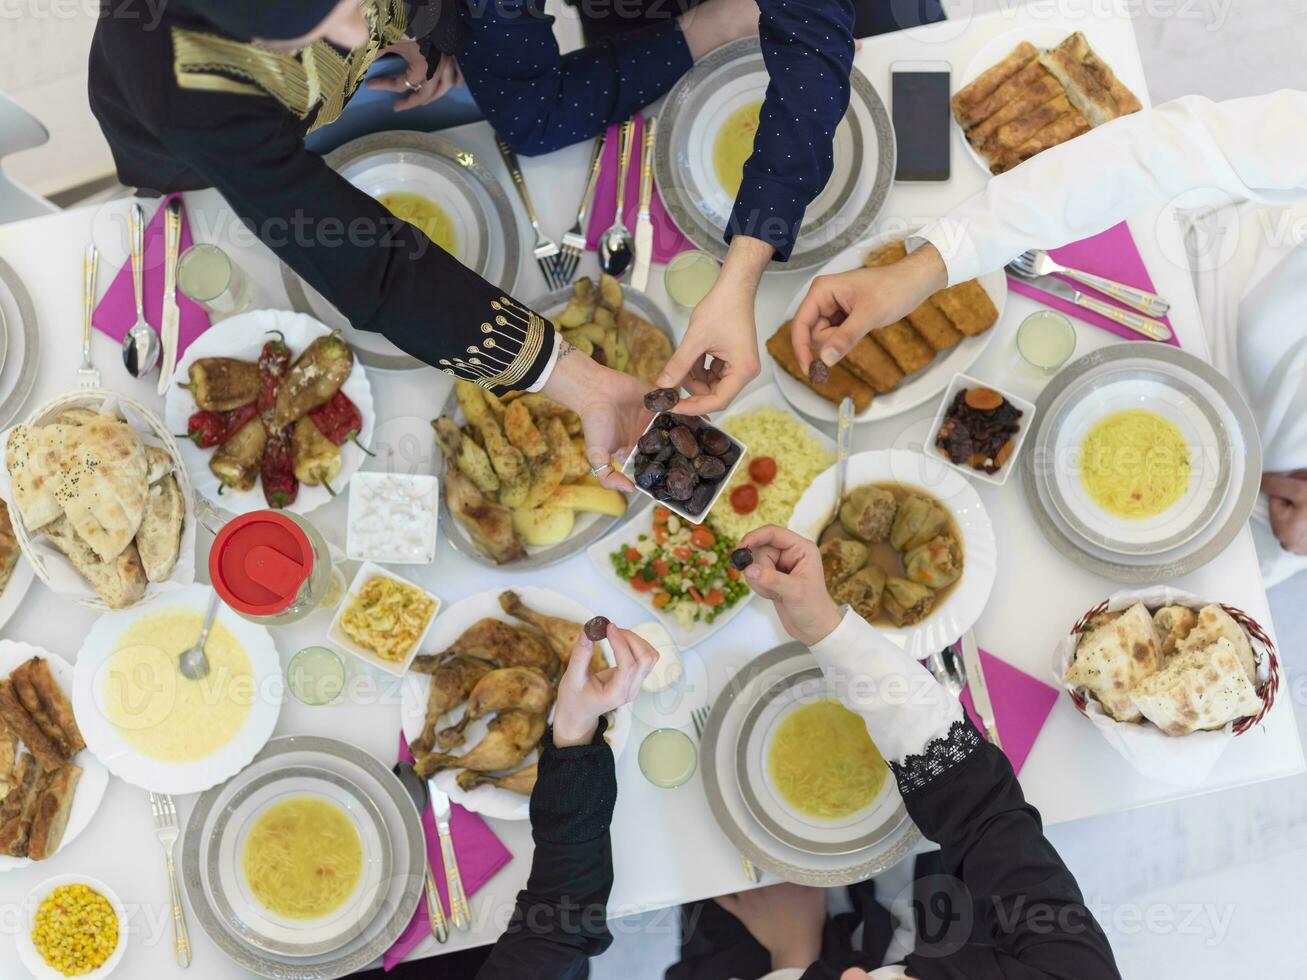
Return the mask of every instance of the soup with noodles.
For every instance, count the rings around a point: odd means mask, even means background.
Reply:
[[[254,896],[273,913],[292,919],[307,920],[320,918],[334,912],[352,895],[362,876],[363,852],[360,836],[352,821],[341,807],[325,799],[306,795],[286,798],[266,808],[256,819],[245,842],[242,855],[242,872]]]
[[[1109,514],[1129,519],[1145,519],[1161,514],[1179,500],[1188,489],[1190,474],[1189,448],[1181,431],[1174,423],[1155,412],[1144,409],[1128,409],[1110,413],[1090,427],[1081,449],[1079,469],[1082,485],[1092,501]]]
[[[445,251],[454,254],[457,243],[454,226],[450,217],[438,204],[419,194],[408,192],[397,192],[381,195],[377,200],[397,217],[417,227],[435,244]]]
[[[887,777],[888,767],[867,732],[863,719],[834,700],[820,700],[795,708],[777,726],[768,753],[768,770],[773,784],[785,802],[796,811],[822,819],[843,819],[874,802]]]
[[[743,167],[752,154],[762,105],[762,100],[743,105],[731,113],[716,134],[713,152],[714,173],[720,185],[729,196],[734,197],[738,192],[743,180]]]

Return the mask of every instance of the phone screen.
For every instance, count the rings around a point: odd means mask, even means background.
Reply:
[[[950,74],[942,71],[892,71],[892,115],[897,144],[896,179],[902,181],[946,181],[950,175],[950,117],[949,102]]]

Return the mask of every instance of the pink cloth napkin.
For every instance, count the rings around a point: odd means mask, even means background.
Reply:
[[[1020,771],[1059,694],[1056,689],[980,649],[979,654],[994,711],[995,723],[1003,749],[1016,773]],[[963,689],[960,699],[968,715],[980,731],[984,731],[983,722],[975,712],[969,687]]]
[[[164,217],[167,203],[177,194],[164,197],[147,225],[144,234],[143,267],[143,307],[147,322],[157,331],[161,328],[164,281]],[[130,256],[116,276],[93,313],[92,322],[95,327],[120,343],[136,321],[135,305]],[[177,297],[179,310],[179,359],[191,343],[211,325],[205,309],[178,291]],[[187,214],[184,208],[179,251],[183,251],[193,244]]]
[[[451,812],[451,832],[465,893],[470,898],[512,859],[512,855],[481,818],[454,803]],[[420,901],[413,917],[406,929],[383,956],[383,969],[388,972],[401,962],[415,947],[431,934],[424,896]],[[429,808],[421,814],[427,853],[446,915],[449,911],[448,889],[445,881],[443,859],[433,813]],[[400,761],[413,761],[413,757],[401,733],[399,756]]]
[[[1095,236],[1049,251],[1050,256],[1062,265],[1093,273],[1129,285],[1156,291],[1127,224],[1122,222]],[[1146,338],[1098,314],[1053,296],[1014,276],[1009,276],[1009,286],[1015,292],[1126,339],[1137,340]],[[1115,302],[1108,297],[1068,279],[1069,284],[1095,298]],[[1173,334],[1169,344],[1180,347],[1172,327]],[[1169,324],[1169,320],[1163,316],[1162,321]]]
[[[616,190],[620,141],[620,125],[608,129],[587,235],[587,249],[595,250],[600,237],[614,222],[616,210]],[[667,213],[655,183],[651,199],[650,216],[653,233],[653,262],[666,263],[677,254],[695,247],[680,231]],[[645,119],[638,113],[635,118],[631,164],[629,168],[624,211],[626,225],[634,235],[639,209],[640,173]]]

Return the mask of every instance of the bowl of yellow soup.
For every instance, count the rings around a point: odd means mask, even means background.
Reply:
[[[268,631],[221,606],[205,647],[211,672],[198,682],[184,677],[178,668],[178,657],[197,640],[211,590],[198,585],[168,594],[146,607],[103,615],[88,632],[78,655],[73,682],[73,707],[89,749],[114,775],[150,791],[174,794],[196,793],[230,777],[246,765],[272,735],[284,690],[278,656]]]
[[[337,950],[359,935],[371,920],[378,896],[392,875],[393,856],[385,822],[375,802],[359,787],[339,773],[310,766],[292,766],[268,772],[244,785],[227,803],[212,826],[206,875],[215,909],[240,937],[258,949],[284,956],[317,956]]]

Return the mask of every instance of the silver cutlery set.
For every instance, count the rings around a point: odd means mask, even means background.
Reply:
[[[419,813],[423,813],[430,807],[436,824],[449,899],[450,915],[446,918],[430,863],[426,863],[424,889],[429,922],[433,937],[441,944],[449,939],[449,924],[461,931],[469,930],[471,923],[471,915],[457,860],[451,829],[452,806],[449,796],[439,788],[434,779],[422,779],[410,762],[400,761],[392,769],[408,793]]]
[[[653,237],[650,209],[653,185],[653,159],[656,136],[656,117],[644,120],[644,133],[640,164],[639,208],[635,235],[624,223],[626,189],[634,147],[634,120],[628,120],[620,126],[614,224],[599,237],[598,252],[600,269],[618,280],[631,273],[631,284],[638,290],[646,290],[652,257]],[[496,144],[525,209],[536,238],[533,255],[549,290],[567,287],[574,279],[586,246],[586,225],[593,204],[607,135],[601,132],[595,140],[586,183],[573,225],[557,243],[542,232],[516,153],[496,136]]]

